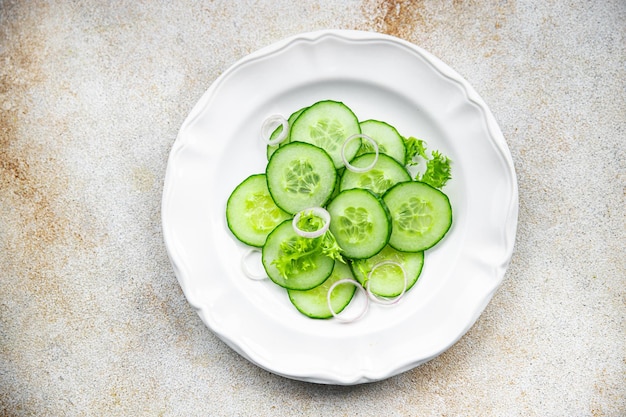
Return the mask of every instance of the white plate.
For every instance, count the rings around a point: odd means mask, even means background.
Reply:
[[[500,285],[512,255],[517,223],[518,200],[517,183],[510,153],[494,117],[473,88],[454,71],[423,49],[397,38],[369,32],[332,30],[296,35],[247,56],[225,71],[208,89],[186,119],[173,146],[168,163],[162,205],[162,218],[166,247],[184,294],[210,330],[246,359],[267,370],[289,378],[319,383],[348,385],[385,379],[431,360],[455,343],[474,323]],[[395,126],[403,135],[423,138],[431,149],[439,149],[453,160],[453,178],[444,189],[453,204],[453,226],[443,241],[426,253],[424,268],[418,284],[394,307],[373,306],[362,320],[347,325],[334,320],[312,320],[300,314],[290,303],[285,291],[269,281],[252,281],[242,274],[239,263],[245,248],[232,237],[225,223],[225,202],[235,186],[250,174],[263,172],[266,162],[264,146],[258,139],[261,123],[272,113],[285,115],[324,98],[345,102],[361,120],[371,118],[383,120]]]

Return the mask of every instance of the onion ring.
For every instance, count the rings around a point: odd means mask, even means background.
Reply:
[[[261,140],[268,145],[277,145],[286,139],[288,133],[289,125],[287,120],[282,115],[277,114],[269,116],[263,123],[261,127]],[[274,139],[271,139],[271,134],[280,126],[282,126],[282,130],[278,136]]]
[[[332,284],[327,293],[327,305],[331,313],[335,319],[343,323],[350,323],[360,319],[365,315],[369,308],[369,297],[365,296],[365,306],[363,310],[356,316],[351,318],[346,318],[335,312],[332,307],[331,298],[332,291],[339,285],[349,283],[355,286],[360,291],[365,291],[363,288],[356,280],[348,278],[344,278],[339,280]]]
[[[303,210],[297,213],[293,219],[292,224],[294,230],[299,236],[307,238],[314,238],[318,237],[322,235],[329,229],[331,218],[330,213],[325,209],[321,207],[315,207]],[[308,213],[311,212],[318,217],[322,218],[324,225],[320,229],[313,231],[306,231],[299,228],[298,225],[299,222],[303,213]]]
[[[346,139],[342,145],[341,154],[342,160],[346,168],[351,171],[357,173],[363,173],[368,171],[372,169],[376,164],[378,160],[379,152],[379,148],[377,142],[369,136],[364,134],[354,134]],[[375,152],[375,156],[373,161],[368,166],[364,167],[357,167],[351,164],[350,163],[345,156],[345,151],[347,144],[353,140],[358,138],[365,139],[371,143],[373,147]]]
[[[393,261],[388,260],[379,263],[374,266],[367,276],[366,291],[370,299],[374,302],[385,305],[390,305],[397,304],[402,298],[405,294],[407,289],[408,284],[408,280],[406,270],[400,263]],[[371,277],[374,271],[378,268],[385,265],[394,265],[398,267],[402,270],[404,279],[404,285],[402,290],[400,294],[392,298],[375,295],[370,289]]]
[[[246,261],[249,256],[255,253],[260,253],[261,251],[256,248],[251,248],[242,255],[241,262],[240,261],[242,270],[247,277],[253,280],[257,281],[261,281],[268,278],[267,275],[259,275],[255,274],[249,270]]]

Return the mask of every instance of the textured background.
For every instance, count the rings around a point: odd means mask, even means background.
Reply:
[[[573,1],[278,1],[0,1],[0,416],[156,415],[160,416],[293,416],[626,416],[626,140],[626,3],[622,0],[577,2]],[[318,386],[276,377],[241,358],[209,332],[185,300],[167,259],[160,224],[161,192],[169,150],[186,115],[215,78],[240,57],[289,35],[325,28],[373,30],[399,36],[432,52],[468,80],[491,107],[511,150],[520,183],[520,212],[516,249],[504,283],[474,327],[446,353],[419,368],[378,383],[349,387]]]

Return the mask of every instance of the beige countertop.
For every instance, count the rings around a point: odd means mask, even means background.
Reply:
[[[0,416],[264,416],[626,416],[626,104],[626,2],[619,0],[588,2],[542,1],[261,1],[85,2],[0,0]],[[219,74],[248,53],[293,34],[328,28],[371,30],[398,36],[430,51],[465,77],[492,109],[511,151],[519,180],[519,221],[515,252],[502,286],[471,330],[444,354],[420,367],[380,382],[350,387],[324,386],[289,380],[260,369],[235,353],[206,328],[185,298],[170,265],[163,242],[160,215],[161,194],[169,151],[188,112]]]

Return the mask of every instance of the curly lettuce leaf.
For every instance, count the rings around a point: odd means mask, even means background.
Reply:
[[[425,141],[413,137],[405,138],[404,139],[406,151],[405,154],[405,165],[411,166],[419,163],[419,157],[425,159],[429,159],[426,154],[426,145]]]
[[[436,188],[442,188],[451,177],[451,160],[447,157],[443,155],[438,151],[431,152],[432,158],[428,159],[426,163],[426,171],[422,174],[417,174],[415,179],[428,184]]]
[[[285,279],[313,269],[317,266],[316,259],[320,254],[344,262],[341,253],[341,249],[330,229],[323,234],[315,238],[302,237],[297,235],[283,242],[280,247],[280,256],[272,262]],[[297,226],[302,230],[307,231],[312,231],[319,230],[323,225],[323,220],[312,213],[306,213],[301,216]]]

